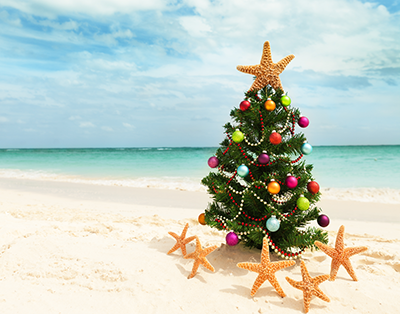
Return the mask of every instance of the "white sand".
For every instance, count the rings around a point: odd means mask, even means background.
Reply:
[[[260,262],[260,252],[240,246],[227,247],[223,233],[197,223],[197,218],[207,205],[209,199],[206,193],[95,186],[79,184],[23,180],[1,179],[0,184],[0,313],[97,313],[303,313],[302,293],[288,284],[285,277],[301,280],[299,263],[292,267],[276,272],[277,278],[288,297],[281,298],[268,282],[264,283],[253,299],[249,292],[258,274],[235,267],[238,262]],[[340,225],[346,225],[345,243],[349,246],[368,246],[368,251],[352,257],[352,264],[360,281],[354,283],[342,266],[335,282],[326,281],[319,286],[332,301],[328,303],[313,297],[309,313],[400,313],[400,205],[327,200],[322,200],[319,204],[332,220],[327,228],[332,246]],[[216,244],[220,247],[207,257],[215,269],[214,273],[201,266],[193,279],[188,279],[194,260],[184,260],[180,251],[166,255],[175,242],[168,231],[180,234],[186,222],[190,224],[187,236],[197,235],[204,247]],[[321,252],[306,252],[303,258],[312,276],[329,273],[331,259]],[[187,246],[188,252],[194,251],[194,242]]]

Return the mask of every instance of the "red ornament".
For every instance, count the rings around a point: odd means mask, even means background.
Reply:
[[[314,194],[318,193],[320,188],[318,183],[314,181],[310,181],[307,185],[307,188],[310,193]]]
[[[251,103],[248,101],[245,100],[240,103],[240,108],[242,111],[246,111],[249,107],[250,109]]]
[[[282,138],[280,134],[274,131],[273,131],[270,136],[269,139],[270,142],[275,145],[280,144],[282,140]]]

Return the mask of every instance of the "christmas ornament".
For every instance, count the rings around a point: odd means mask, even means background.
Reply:
[[[237,143],[238,143],[242,142],[244,138],[244,135],[240,130],[236,130],[232,135],[232,140]]]
[[[309,183],[308,181],[307,187],[308,191],[313,194],[317,194],[318,193],[320,188],[318,183],[315,181],[310,181]]]
[[[238,244],[239,240],[239,239],[236,233],[234,232],[229,232],[226,237],[226,243],[230,246],[234,246]]]
[[[266,110],[269,111],[273,111],[276,107],[276,106],[275,102],[270,99],[268,99],[265,103],[264,105]]]
[[[317,219],[317,223],[322,227],[326,227],[328,226],[330,221],[328,216],[327,216],[323,214],[321,214]]]
[[[243,100],[240,104],[240,109],[243,111],[245,111],[250,108],[251,104],[249,101],[244,100],[244,102]]]
[[[257,291],[262,284],[263,284],[267,279],[270,283],[281,297],[285,297],[286,296],[278,281],[275,274],[278,270],[295,265],[295,261],[288,261],[270,262],[268,241],[266,237],[263,240],[263,245],[261,255],[261,263],[238,263],[237,267],[259,273],[253,285],[251,292],[251,296],[254,296]]]
[[[367,247],[344,247],[344,233],[345,227],[342,225],[339,229],[336,240],[335,245],[335,249],[329,246],[318,241],[315,241],[315,245],[319,248],[325,253],[332,258],[331,266],[330,279],[332,281],[334,281],[340,266],[343,265],[347,271],[354,281],[357,281],[357,278],[351,264],[349,258],[354,255],[366,251]]]
[[[188,279],[193,278],[195,275],[197,271],[200,264],[207,268],[209,270],[214,272],[214,268],[205,257],[219,247],[216,245],[203,249],[201,245],[198,237],[196,235],[196,250],[193,252],[189,254],[184,256],[185,259],[194,259],[194,263],[191,274],[188,277]]]
[[[298,121],[298,125],[303,128],[306,128],[309,124],[309,119],[307,117],[301,116],[303,117],[300,117]]]
[[[198,218],[198,222],[202,225],[206,225],[205,218],[205,214],[203,213],[201,213]]]
[[[303,211],[308,209],[309,208],[309,204],[310,204],[308,199],[302,195],[301,195],[297,201],[297,206],[300,210],[304,210]]]
[[[294,55],[290,55],[282,59],[277,63],[273,63],[270,49],[270,45],[267,40],[264,45],[262,57],[259,65],[249,66],[237,66],[237,69],[242,72],[254,75],[256,78],[249,90],[258,90],[270,84],[275,90],[279,89],[283,90],[279,76],[285,68],[294,57]]]
[[[280,221],[274,216],[272,216],[267,220],[266,225],[267,229],[272,232],[276,232],[280,227]]]
[[[313,148],[309,143],[305,142],[301,147],[301,150],[304,155],[307,155],[311,153],[313,149]]]
[[[237,173],[240,177],[244,178],[245,177],[249,174],[249,168],[245,165],[244,164],[240,165],[237,169]]]
[[[267,189],[271,194],[275,194],[279,193],[280,189],[280,185],[274,180],[270,180],[272,181],[268,184]]]
[[[264,152],[262,153],[258,156],[258,162],[261,164],[265,164],[269,163],[270,159],[270,157]]]
[[[275,131],[272,131],[271,136],[270,134],[269,140],[271,143],[272,144],[276,145],[281,143],[282,138],[280,134]]]
[[[295,281],[287,276],[286,279],[289,283],[289,284],[298,289],[303,291],[303,298],[304,312],[308,313],[312,296],[314,295],[327,302],[330,302],[330,300],[321,290],[318,286],[329,278],[329,275],[322,275],[314,277],[310,276],[308,271],[303,260],[301,260],[301,267],[302,281]]]
[[[180,237],[176,233],[172,232],[168,232],[170,235],[174,237],[177,242],[168,252],[167,254],[169,254],[175,251],[180,248],[184,257],[186,254],[186,244],[190,242],[196,238],[196,236],[188,237],[190,238],[184,238],[186,237],[186,233],[189,226],[189,224],[187,223],[184,228]]]
[[[281,101],[282,105],[286,107],[290,105],[291,103],[291,99],[286,95],[285,95],[281,97]]]
[[[291,175],[288,175],[285,181],[286,186],[291,189],[293,189],[297,186],[298,182],[297,178]]]
[[[215,168],[219,165],[219,161],[217,157],[213,156],[208,159],[208,164],[211,168]]]

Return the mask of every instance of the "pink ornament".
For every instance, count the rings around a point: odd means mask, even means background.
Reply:
[[[296,187],[298,183],[298,181],[296,177],[290,175],[289,177],[288,175],[285,181],[285,184],[290,188],[292,189]]]
[[[265,153],[261,153],[258,157],[258,162],[261,164],[266,164],[270,161],[270,157]]]
[[[237,245],[239,241],[239,239],[236,233],[234,232],[229,232],[226,237],[226,241],[228,245],[233,246]]]
[[[322,227],[326,227],[328,226],[330,221],[328,216],[327,216],[323,214],[319,215],[319,216],[317,220],[318,224]]]
[[[219,165],[219,161],[217,157],[213,156],[208,159],[208,164],[211,168],[215,168]]]
[[[245,100],[246,101],[242,101],[240,104],[240,108],[242,111],[246,111],[249,107],[250,109],[251,104],[250,102]]]
[[[298,125],[303,128],[307,127],[309,124],[309,119],[307,117],[301,116],[303,117],[300,117],[298,121]]]

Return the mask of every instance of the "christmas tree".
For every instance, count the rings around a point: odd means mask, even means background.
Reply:
[[[319,186],[312,176],[313,165],[306,163],[302,157],[312,152],[312,147],[307,141],[304,134],[295,132],[296,124],[305,129],[309,123],[308,119],[300,115],[300,111],[290,106],[291,100],[283,90],[279,75],[295,56],[289,55],[276,63],[272,62],[269,41],[264,44],[263,54],[259,65],[249,66],[237,66],[238,71],[255,75],[255,80],[238,108],[234,108],[230,114],[232,121],[224,125],[226,136],[215,153],[208,161],[209,166],[218,169],[201,180],[214,200],[198,220],[203,223],[221,230],[229,231],[226,240],[229,245],[235,245],[241,240],[246,246],[262,248],[263,240],[266,236],[271,250],[286,259],[297,258],[305,249],[314,247],[315,240],[327,244],[327,233],[320,228],[308,226],[310,221],[317,220],[320,226],[324,227],[329,224],[329,219],[316,205],[320,197]]]

